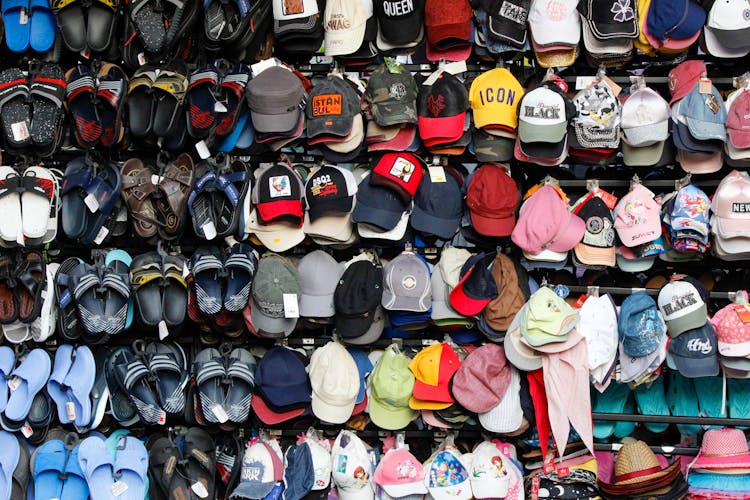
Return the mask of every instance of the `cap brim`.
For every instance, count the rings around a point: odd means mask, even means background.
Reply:
[[[313,318],[328,318],[334,316],[336,311],[335,310],[333,299],[333,292],[329,295],[308,295],[301,293],[299,301],[299,311],[301,316]]]
[[[516,219],[515,215],[503,218],[499,217],[495,218],[486,217],[475,212],[470,211],[470,218],[473,225],[477,232],[484,236],[497,237],[506,237],[511,235],[516,223]]]
[[[714,153],[691,153],[678,148],[677,155],[677,159],[682,169],[689,173],[702,174],[719,172],[723,165],[721,151]]]
[[[385,314],[379,305],[374,315],[374,319],[364,333],[360,335],[352,337],[341,337],[342,342],[352,345],[368,345],[379,340],[385,327]]]
[[[750,43],[747,42],[750,38],[750,30],[746,29],[732,30],[722,30],[705,25],[703,32],[707,52],[715,57],[726,58],[737,58],[746,56],[750,51]]]
[[[367,22],[362,22],[359,26],[354,26],[347,30],[342,30],[334,32],[328,31],[325,34],[325,56],[343,56],[353,54],[358,51],[365,37],[365,33],[367,28]]]
[[[381,127],[389,127],[394,125],[398,125],[406,123],[416,123],[417,111],[415,102],[383,102],[370,105],[370,109],[374,117],[377,124]]]
[[[675,367],[683,376],[688,378],[707,377],[717,376],[720,371],[720,365],[715,352],[713,357],[699,358],[693,358],[678,356],[671,352],[667,354],[667,359],[672,361]]]
[[[314,415],[322,421],[332,424],[343,424],[351,417],[356,403],[356,398],[342,405],[336,405],[325,401],[313,391],[312,395],[311,408]]]
[[[281,338],[289,336],[295,328],[297,322],[297,318],[274,318],[263,314],[257,304],[253,303],[251,307],[251,321],[259,336],[270,338]]]
[[[267,425],[273,425],[287,421],[300,416],[305,413],[306,409],[302,408],[291,410],[281,413],[272,411],[260,395],[254,394],[251,400],[251,406],[253,411],[260,421]]]
[[[534,143],[538,142],[549,143],[559,143],[565,139],[567,132],[567,122],[564,121],[558,124],[546,125],[533,125],[523,120],[519,120],[518,127],[518,136],[519,140],[525,143]]]
[[[434,118],[422,116],[418,117],[418,127],[420,135],[423,141],[446,139],[440,142],[453,142],[463,135],[466,116],[466,111],[453,116]]]
[[[626,166],[652,166],[658,163],[663,153],[665,141],[661,141],[648,146],[632,146],[624,142],[622,144],[623,161]]]
[[[637,273],[646,271],[652,268],[656,260],[656,256],[646,257],[633,259],[629,259],[617,254],[616,259],[617,267],[626,272]]]
[[[394,229],[400,221],[403,215],[404,211],[394,212],[386,210],[379,207],[375,207],[369,206],[358,200],[352,214],[352,221],[358,223],[364,223],[372,225],[387,231]]]
[[[256,483],[244,482],[240,481],[238,485],[234,490],[231,495],[232,498],[243,498],[257,500],[264,499],[273,489],[276,483],[277,482]]]
[[[304,241],[306,235],[302,227],[296,227],[282,223],[276,223],[265,227],[274,229],[270,231],[258,231],[254,233],[260,242],[268,249],[274,252],[283,252],[292,248]]]
[[[422,208],[415,204],[414,208],[410,217],[410,224],[415,230],[424,233],[434,235],[443,240],[448,240],[452,238],[458,230],[462,218],[446,219],[437,217],[432,214],[425,211]]]
[[[603,266],[614,267],[616,263],[616,251],[614,246],[605,248],[601,247],[596,247],[582,243],[578,243],[574,248],[575,257],[583,264],[594,266]]]
[[[286,113],[272,115],[251,111],[251,118],[255,131],[261,133],[286,133],[296,129],[298,126],[302,112],[300,108]]]
[[[440,410],[445,409],[449,407],[455,403],[448,403],[432,401],[422,400],[416,398],[412,396],[409,401],[409,407],[414,410]]]
[[[669,119],[658,123],[628,128],[623,128],[623,144],[635,147],[644,147],[654,145],[666,140],[669,136]]]
[[[698,308],[678,318],[669,320],[665,320],[670,337],[675,337],[687,331],[704,327],[708,319],[707,307],[705,303]]]
[[[387,406],[383,404],[376,398],[370,396],[369,401],[369,414],[371,419],[377,427],[388,430],[399,430],[405,428],[414,418],[416,414],[410,407],[399,408],[395,408],[389,405]]]
[[[525,304],[514,317],[506,333],[503,344],[506,357],[511,364],[522,371],[533,371],[542,368],[542,355],[527,346],[521,342],[520,322],[523,315],[523,310],[526,306]]]

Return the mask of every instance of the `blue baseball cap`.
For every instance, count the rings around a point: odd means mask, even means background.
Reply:
[[[357,367],[360,379],[360,388],[355,403],[358,404],[362,403],[365,397],[366,383],[366,377],[373,371],[373,366],[367,354],[364,350],[348,347],[347,350],[354,360]]]
[[[393,189],[372,184],[370,174],[360,182],[356,195],[356,204],[352,216],[353,222],[370,224],[387,231],[395,228],[401,219],[404,212],[408,211],[410,203],[406,203]]]
[[[682,375],[689,378],[716,376],[720,371],[717,334],[710,322],[706,321],[704,325],[698,328],[686,331],[669,341],[667,361],[670,368],[679,370]]]
[[[298,445],[291,445],[287,450],[285,456],[284,485],[284,489],[283,496],[284,500],[301,500],[309,493],[314,485],[315,479],[315,474],[312,456],[310,449],[307,443],[302,443]]]
[[[624,352],[630,356],[637,357],[647,356],[657,350],[666,332],[665,325],[660,317],[656,303],[651,297],[644,292],[636,292],[625,299],[622,304],[618,321],[618,328],[619,338],[623,345]]]
[[[260,393],[263,399],[271,410],[282,412],[289,409],[305,407],[311,402],[311,388],[309,380],[304,364],[300,359],[300,355],[285,347],[274,347],[267,351],[258,363],[255,375],[256,390]]]
[[[660,42],[669,39],[686,39],[693,36],[702,29],[706,19],[706,11],[691,0],[652,0],[647,14],[647,32]]]
[[[711,94],[700,93],[701,84],[694,86],[688,95],[680,101],[679,108],[680,113],[684,115],[691,135],[700,141],[715,140],[725,142],[726,138],[726,127],[727,113],[721,96],[716,88],[711,84]]]
[[[701,140],[694,137],[687,124],[679,122],[675,122],[672,128],[672,136],[674,145],[679,149],[692,153],[714,153],[723,150],[723,141],[717,140]]]

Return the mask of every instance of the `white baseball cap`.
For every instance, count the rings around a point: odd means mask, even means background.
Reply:
[[[677,280],[669,282],[662,287],[658,295],[658,307],[671,337],[675,337],[686,331],[702,327],[708,320],[707,307],[695,285],[687,280]]]
[[[589,296],[579,310],[579,323],[577,329],[578,333],[585,337],[588,351],[589,367],[592,371],[605,364],[609,368],[616,356],[618,345],[618,328],[616,307],[612,299],[608,294],[597,297]]]
[[[438,453],[427,466],[424,482],[434,500],[468,500],[472,498],[472,494],[468,469],[463,459],[459,453],[450,449],[446,449]]]
[[[509,468],[511,465],[506,463],[507,458],[503,455],[495,444],[488,441],[483,441],[472,451],[473,459],[470,469],[470,482],[474,498],[478,499],[491,498],[503,498],[507,495],[510,479]]]
[[[364,442],[352,432],[347,430],[340,430],[332,449],[332,477],[337,488],[338,498],[342,500],[374,500],[374,491],[371,481],[373,473],[373,466],[368,449]],[[357,376],[357,386],[359,381]]]
[[[750,12],[747,2],[743,0],[725,0],[723,1],[715,1],[707,14],[706,23],[704,27],[704,36],[707,52],[713,56],[725,58],[735,58],[742,57],[750,53]]]
[[[656,144],[669,138],[669,129],[670,109],[667,101],[652,89],[645,87],[633,91],[622,105],[621,116],[621,127],[623,135],[623,141],[630,146],[643,147]]]
[[[325,32],[325,56],[339,56],[351,54],[358,50],[364,39],[367,20],[373,16],[373,9],[372,0],[329,0],[326,4],[323,21]]]
[[[532,0],[529,11],[528,20],[533,41],[540,46],[557,45],[576,46],[580,40],[581,32],[581,22],[577,8],[578,0]]]
[[[344,346],[337,342],[330,342],[324,346],[317,349],[313,352],[308,370],[312,391],[312,411],[315,416],[328,423],[339,424],[346,422],[351,416],[360,387],[360,378],[356,363]]]

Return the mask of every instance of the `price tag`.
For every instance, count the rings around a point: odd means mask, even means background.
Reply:
[[[605,76],[602,77],[602,81],[608,85],[612,91],[615,96],[619,95],[622,89],[622,87],[615,83],[615,82],[605,75]]]
[[[214,110],[217,113],[224,113],[228,111],[226,107],[223,103],[219,101],[215,101]]]
[[[24,437],[28,438],[34,434],[34,432],[32,428],[28,422],[24,422],[24,424],[21,428],[21,432]]]
[[[74,421],[76,417],[75,403],[71,402],[67,402],[65,403],[66,415],[69,421]]]
[[[21,380],[19,377],[15,376],[8,380],[7,384],[10,390],[14,391],[20,386]]]
[[[538,500],[539,496],[540,483],[541,479],[537,476],[532,479],[531,490],[531,496],[530,494],[532,500]]]
[[[219,423],[223,423],[228,422],[229,418],[226,412],[223,407],[219,404],[212,406],[211,410],[215,416]]]
[[[561,477],[566,477],[570,475],[570,471],[569,467],[562,467],[558,469],[557,468],[557,473],[558,477],[563,478]]]
[[[575,90],[582,90],[587,88],[591,86],[597,80],[597,76],[577,76],[576,79]]]
[[[170,332],[169,331],[166,322],[162,320],[158,324],[158,330],[159,340],[163,340],[168,337]]]
[[[137,59],[140,66],[144,65],[147,63],[147,59],[146,58],[145,53],[142,52],[137,55]]]
[[[423,83],[424,86],[430,86],[435,83],[442,73],[443,71],[442,69],[438,69],[438,70],[432,73]]]
[[[29,20],[28,14],[26,8],[21,8],[21,9],[19,17],[19,24],[24,25],[28,24]]]
[[[217,232],[213,222],[209,221],[202,226],[202,229],[204,233],[205,239],[210,240],[211,240],[217,237]]]
[[[208,159],[211,155],[210,150],[209,150],[207,145],[206,145],[205,141],[202,140],[195,144],[195,146],[196,150],[201,159],[206,160],[204,159]]]
[[[121,495],[128,490],[128,486],[125,482],[121,481],[117,481],[111,485],[111,492],[113,496],[117,496],[116,497]]]
[[[442,166],[429,166],[428,168],[430,179],[433,183],[443,183],[447,182],[445,171]]]
[[[597,195],[605,204],[610,210],[614,209],[617,203],[618,199],[617,197],[608,192],[603,190],[598,190]]]
[[[151,184],[155,186],[158,186],[161,182],[163,179],[164,178],[158,175],[154,174],[152,175],[151,176]]]
[[[12,134],[15,141],[20,142],[27,140],[30,136],[29,130],[26,121],[19,122],[13,123],[11,125]]]
[[[251,71],[254,78],[258,76],[263,71],[269,68],[277,65],[275,59],[270,58],[251,65]]]
[[[543,466],[543,469],[544,473],[550,473],[554,471],[555,470],[554,461],[554,456],[551,455],[548,460],[546,460]]]
[[[585,302],[587,300],[588,296],[587,294],[582,294],[573,305],[572,307],[575,309],[580,309]]]
[[[712,82],[710,79],[706,78],[701,78],[699,81],[699,93],[704,94],[712,94]]]
[[[98,245],[102,243],[109,233],[109,230],[104,226],[102,226],[97,234],[96,238],[94,239],[94,243]]]
[[[466,61],[455,61],[457,62],[452,62],[445,65],[442,68],[443,71],[450,73],[454,75],[462,73],[467,71]]]
[[[743,323],[750,323],[750,307],[746,304],[734,304],[733,308],[735,312]],[[8,385],[10,386],[10,382]]]
[[[190,271],[186,262],[183,265],[182,275],[183,279],[185,279],[189,276],[190,272]]]
[[[199,498],[207,498],[208,496],[208,492],[205,486],[201,482],[197,482],[191,485],[192,492],[193,491]]]
[[[395,58],[387,57],[384,60],[387,69],[389,73],[394,74],[399,74],[403,72],[402,68]]]
[[[285,318],[299,318],[299,307],[297,294],[283,294],[284,314]]]
[[[99,202],[95,195],[94,196],[91,192],[84,198],[84,202],[90,211],[90,212],[95,213],[99,208],[100,207]]]
[[[158,425],[164,425],[166,421],[166,413],[164,410],[160,410],[159,415],[158,421]]]

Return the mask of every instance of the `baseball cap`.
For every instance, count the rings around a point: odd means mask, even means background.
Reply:
[[[733,97],[730,104],[727,105],[728,111],[726,124],[729,142],[735,149],[746,149],[750,148],[750,112],[750,91],[744,88],[737,91]]]
[[[624,342],[620,342],[618,347],[620,374],[620,383],[627,383],[640,381],[645,377],[655,372],[662,364],[666,358],[667,352],[668,337],[663,333],[664,327],[662,322],[662,333],[656,349],[649,354],[641,356],[633,356],[627,353],[624,346]]]
[[[546,85],[542,85],[526,93],[519,104],[518,133],[518,138],[522,151],[529,156],[548,158],[556,158],[561,155],[565,147],[570,113],[575,109],[570,101],[565,98],[561,93]]]
[[[510,480],[509,469],[514,466],[508,463],[507,459],[493,442],[483,441],[472,451],[472,459],[470,469],[470,481],[473,497],[477,499],[492,498],[503,498],[507,497]]]
[[[306,93],[301,81],[293,72],[283,66],[273,66],[266,69],[249,81],[246,88],[247,101],[250,109],[253,126],[257,132],[266,133],[285,133],[296,128],[303,115],[302,108]]]
[[[379,340],[383,333],[386,321],[386,315],[381,305],[375,309],[372,322],[367,330],[359,336],[342,338],[341,341],[349,345],[360,345],[362,346],[369,345]]]
[[[427,471],[425,477],[425,483],[429,491],[430,496],[435,500],[468,500],[472,498],[472,493],[470,484],[468,468],[458,453],[450,449],[446,449],[437,453],[433,460],[427,465]]]
[[[374,500],[374,492],[371,482],[371,478],[373,474],[373,465],[368,448],[362,440],[353,432],[341,429],[332,447],[332,478],[337,488],[338,498],[342,500]]]
[[[670,201],[665,208],[668,212],[668,216],[669,224],[674,231],[678,231],[683,235],[688,235],[704,244],[708,243],[710,218],[708,216],[711,203],[707,195],[699,188],[693,184],[689,184],[678,191],[676,195]]]
[[[491,45],[492,40],[498,40],[513,49],[523,49],[528,41],[528,35],[527,22],[530,4],[529,0],[480,0],[479,5],[486,13],[487,45]]]
[[[719,374],[720,368],[718,356],[718,343],[716,333],[710,322],[706,320],[705,324],[701,327],[684,332],[677,337],[671,339],[668,345],[667,361],[670,368],[679,370],[683,376],[690,378],[715,376]]]
[[[514,156],[515,139],[494,135],[480,128],[475,128],[472,137],[473,142],[470,146],[471,151],[479,162],[506,162],[511,160]]]
[[[747,173],[734,170],[723,178],[716,190],[711,205],[711,211],[713,215],[710,222],[712,231],[721,239],[742,238],[750,236],[750,177]]]
[[[351,171],[335,166],[325,165],[310,174],[305,184],[304,199],[310,222],[313,223],[327,215],[335,215],[348,214],[353,210],[354,202],[354,197],[357,191],[357,186],[354,176]]]
[[[654,300],[644,292],[637,292],[625,298],[621,306],[618,321],[618,329],[619,337],[622,342],[624,352],[630,356],[641,357],[651,354],[658,348],[664,336],[664,327]]]
[[[656,257],[666,252],[666,243],[662,235],[654,241],[639,245],[631,248],[623,245],[617,246],[617,266],[622,270],[626,272],[638,273],[646,271],[653,267]]]
[[[599,368],[603,367],[608,371],[617,354],[618,338],[618,319],[616,307],[612,298],[609,294],[598,296],[589,296],[579,310],[579,320],[576,331],[586,339],[589,364],[589,368],[593,375]]]
[[[301,226],[303,221],[302,193],[303,187],[301,180],[294,170],[282,163],[277,163],[262,171],[252,191],[252,201],[255,206],[259,220],[263,224],[268,224],[274,222],[284,221]]]
[[[373,175],[368,175],[359,183],[356,198],[356,203],[352,217],[353,222],[369,224],[385,230],[391,230],[397,226],[409,209],[410,203],[403,200],[401,196],[394,190],[372,182]]]
[[[408,44],[414,41],[419,32],[417,27],[421,27],[424,23],[425,7],[425,0],[374,0],[373,4],[375,12],[379,22],[379,33],[383,39],[391,44],[399,46]]]
[[[691,0],[652,0],[649,8],[646,22],[648,34],[658,42],[665,43],[670,40],[689,40],[699,35],[706,19],[706,14],[703,8]]]
[[[429,44],[440,47],[447,47],[460,41],[469,42],[472,32],[472,22],[473,13],[469,2],[465,0],[431,0],[426,2],[425,13],[426,36]]]
[[[336,424],[344,423],[351,417],[360,387],[360,378],[356,363],[344,346],[337,342],[330,342],[325,345],[314,350],[309,364],[309,376],[312,389],[312,411],[315,416],[325,422]]]
[[[309,404],[311,397],[310,383],[303,362],[296,352],[284,347],[273,347],[267,351],[258,362],[255,373],[255,389],[264,401],[272,411],[296,408],[303,408]]]
[[[702,60],[688,60],[679,64],[670,70],[668,76],[668,86],[672,97],[669,103],[671,105],[688,95],[696,85],[701,76],[707,72],[705,64]]]
[[[520,210],[518,221],[511,234],[512,241],[523,250],[534,255],[538,254],[545,250],[550,250],[556,252],[566,252],[574,248],[577,243],[581,241],[586,230],[586,223],[579,217],[571,213],[567,205],[553,186],[545,185],[525,201]]]
[[[579,15],[576,9],[577,0],[536,0],[531,3],[528,18],[529,27],[533,41],[540,46],[551,46],[562,45],[574,47],[579,43],[581,31],[581,23]]]
[[[293,444],[287,448],[284,458],[284,487],[283,496],[284,500],[301,500],[311,491],[315,481],[315,475],[312,454],[307,442],[297,444]]]
[[[476,349],[469,354],[456,372],[453,378],[451,392],[458,403],[469,411],[476,413],[482,413],[490,410],[499,403],[506,391],[510,382],[510,366],[507,364],[503,348],[496,344],[486,344]]]
[[[497,405],[487,412],[478,414],[478,420],[481,426],[489,432],[498,433],[512,433],[519,429],[523,424],[524,416],[522,407],[520,394],[521,388],[521,374],[516,368],[511,367],[511,375],[509,384],[503,397]],[[541,357],[539,360],[541,366]]]
[[[441,72],[434,84],[427,86],[423,85],[418,97],[418,128],[420,136],[428,147],[438,143],[448,143],[458,140],[463,134],[468,106],[468,93],[463,83],[455,76],[447,72]],[[462,0],[458,3],[466,3]]]
[[[373,7],[372,0],[327,0],[324,15],[323,23],[325,30],[325,55],[330,56],[342,56],[355,53],[363,43],[368,19],[373,16]]]
[[[621,3],[616,0],[584,0],[578,4],[577,9],[581,16],[583,28],[584,40],[587,50],[594,52],[600,52],[603,45],[611,47],[634,38],[638,36],[638,25],[635,9],[630,3]]]
[[[281,458],[271,446],[264,441],[254,440],[249,443],[245,450],[242,461],[239,483],[230,496],[232,498],[262,499],[268,495],[279,481],[283,480],[284,466]]]
[[[591,266],[607,266],[614,267],[616,263],[616,253],[614,244],[615,236],[613,213],[600,197],[593,196],[577,208],[577,215],[585,221],[585,230],[582,241],[574,246],[574,255],[579,263]]]
[[[748,6],[745,2],[734,0],[727,1],[714,1],[709,10],[703,31],[705,44],[708,53],[716,57],[731,58],[743,57],[750,53],[750,42],[747,37],[750,33],[750,14],[747,10]]]
[[[523,339],[530,346],[539,350],[546,344],[566,342],[570,333],[575,327],[578,321],[575,311],[567,302],[548,287],[541,287],[530,296],[529,300],[521,310],[521,317],[519,325]]]
[[[647,87],[642,87],[632,92],[622,104],[621,119],[622,139],[625,144],[634,148],[642,148],[658,144],[669,138],[669,127],[670,109],[668,104],[657,92]],[[658,149],[651,148],[654,154],[653,163],[657,162],[662,152]],[[623,153],[627,149],[623,147]]]
[[[411,123],[417,123],[417,112],[416,103],[418,91],[415,81],[411,73],[400,66],[395,66],[393,71],[385,64],[381,64],[374,70],[368,81],[364,96],[370,106],[370,110],[377,124],[382,127],[387,127],[398,124]],[[385,0],[375,0],[376,9],[389,4],[388,9],[395,11],[399,9],[403,10],[420,3],[420,0],[406,2]]]
[[[314,250],[303,257],[299,262],[297,267],[300,279],[299,311],[301,316],[315,318],[326,318],[335,316],[335,309],[333,299],[336,287],[344,269],[331,255],[321,250]]]
[[[710,94],[705,94],[700,92],[701,85],[696,85],[680,103],[680,111],[685,117],[690,134],[696,139],[701,141],[716,140],[724,142],[727,134],[726,127],[727,112],[720,94],[712,84]]]
[[[359,97],[354,89],[342,76],[329,74],[326,78],[315,85],[307,99],[306,114],[307,137],[310,139],[321,136],[345,137],[349,135],[352,130],[355,115],[360,114],[359,103]]]
[[[469,98],[475,127],[497,128],[511,133],[515,132],[518,122],[518,107],[524,92],[523,87],[507,68],[496,68],[476,76],[470,87]]]
[[[410,219],[410,224],[415,230],[428,235],[433,235],[445,240],[450,240],[458,230],[463,213],[463,197],[458,180],[452,175],[446,173],[435,177],[434,181],[432,173],[423,175],[414,199],[414,207]]]
[[[411,360],[408,367],[415,377],[415,382],[412,396],[409,403],[411,409],[443,409],[455,402],[449,391],[449,383],[451,378],[460,367],[461,362],[458,356],[448,343],[437,343],[423,349]]]
[[[470,179],[466,193],[466,204],[469,209],[472,223],[477,232],[485,236],[506,237],[510,235],[515,225],[515,213],[518,203],[518,187],[510,175],[508,167],[495,163],[487,163],[476,169]]]
[[[432,300],[431,307],[431,318],[435,323],[447,320],[452,320],[459,322],[465,323],[468,319],[454,310],[450,304],[449,299],[450,289],[443,279],[443,275],[438,266],[432,270],[431,281]]]
[[[349,346],[347,350],[355,362],[358,370],[359,378],[359,390],[356,399],[355,411],[356,413],[357,407],[363,403],[367,403],[367,396],[366,392],[367,388],[367,379],[373,370],[373,366],[368,354],[365,350]]]
[[[334,294],[334,303],[336,311],[335,319],[336,331],[343,338],[358,337],[366,333],[373,323],[375,312],[381,301],[383,284],[383,268],[368,261],[361,260],[352,263],[344,272],[340,278]]]
[[[447,247],[442,250],[438,266],[442,274],[443,280],[450,289],[454,288],[460,280],[461,276],[461,270],[464,264],[472,255],[469,251],[463,248],[451,247]]]
[[[415,413],[409,406],[409,401],[412,395],[415,379],[409,368],[410,359],[399,350],[396,344],[392,344],[384,352],[376,364],[369,381],[369,412],[371,420],[380,428],[391,430],[397,430],[405,427],[415,418]]]
[[[381,459],[373,476],[373,482],[381,487],[390,498],[396,498],[411,497],[416,495],[421,497],[427,493],[427,489],[424,483],[424,469],[420,461],[413,456],[406,447],[390,449]]]
[[[542,354],[525,343],[521,341],[523,337],[521,331],[521,321],[523,320],[526,306],[524,305],[514,317],[506,333],[503,343],[507,360],[514,366],[523,371],[533,371],[542,367]]]
[[[746,303],[734,303],[726,306],[721,309],[710,319],[717,335],[718,345],[718,350],[722,357],[743,358],[750,357],[750,306]]]
[[[275,252],[283,252],[301,243],[305,238],[305,233],[302,227],[295,223],[288,222],[283,220],[269,224],[262,224],[259,219],[257,209],[253,208],[249,213],[245,221],[245,225],[244,229],[245,233],[254,235],[260,242],[264,246],[269,250]],[[246,196],[246,200],[251,197]]]
[[[614,210],[615,218],[614,226],[623,244],[627,247],[633,247],[653,241],[661,236],[660,206],[653,198],[653,193],[641,184],[634,184],[628,194],[621,198]]]
[[[304,31],[305,32],[312,32],[322,28],[319,12],[319,8],[317,0],[304,0],[300,1],[278,0],[273,0],[272,4],[274,24],[274,35],[279,38],[284,38],[287,36],[291,36],[290,32]]]
[[[691,279],[674,279],[662,286],[658,296],[658,305],[671,337],[676,337],[687,331],[702,327],[707,320],[707,307],[703,297],[709,295],[699,281]]]
[[[483,252],[470,256],[460,269],[460,280],[450,293],[449,299],[451,305],[456,311],[465,316],[473,316],[479,314],[499,293],[493,276],[487,265],[488,256]]]
[[[370,182],[375,185],[387,187],[392,189],[407,203],[411,201],[418,188],[423,175],[423,171],[420,160],[414,155],[410,153],[386,153],[380,157],[372,171]]]
[[[301,295],[301,285],[300,276],[296,268],[285,258],[277,254],[267,253],[260,260],[252,285],[252,298],[253,304],[251,312],[252,323],[257,331],[274,338],[289,336],[296,326],[297,318],[285,316],[284,295],[294,295],[295,300]]]
[[[578,143],[585,148],[615,148],[619,147],[620,131],[620,103],[607,83],[599,81],[577,93],[573,100],[576,110],[576,115],[573,119],[573,126]]]
[[[394,310],[418,312],[426,312],[430,310],[431,304],[431,280],[429,267],[424,260],[412,252],[403,252],[386,264],[383,269],[384,280],[381,305],[387,310]]]

